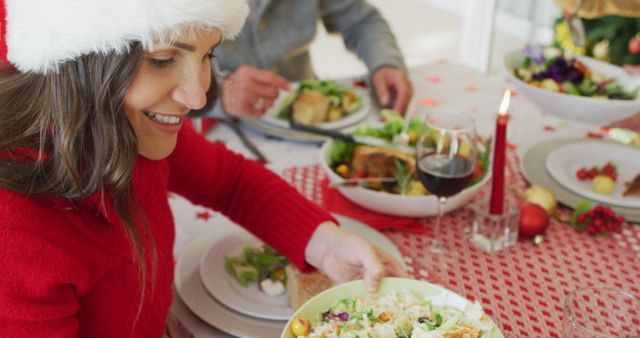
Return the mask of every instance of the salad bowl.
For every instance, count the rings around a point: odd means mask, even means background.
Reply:
[[[581,67],[586,67],[585,77],[589,78],[593,76],[607,79],[594,84],[599,88],[607,83],[619,85],[625,93],[631,93],[636,92],[635,99],[619,99],[614,96],[606,98],[598,94],[586,94],[582,92],[575,91],[573,87],[569,88],[557,87],[551,84],[550,88],[538,84],[534,85],[534,81],[527,82],[515,75],[516,71],[526,65],[527,56],[521,48],[508,53],[505,57],[505,66],[510,82],[525,96],[544,112],[550,114],[567,119],[593,124],[601,124],[605,125],[630,116],[635,113],[640,112],[640,97],[635,89],[640,88],[640,77],[627,74],[623,68],[585,56],[577,56],[576,59],[581,63]],[[549,58],[542,63],[546,68],[542,71],[549,71]]]
[[[345,303],[360,298],[378,299],[368,303],[364,308],[359,302],[349,312],[352,321],[369,313],[375,316],[382,309],[397,314],[384,324],[388,326],[403,325],[410,321],[410,315],[404,317],[402,309],[407,307],[408,303],[402,295],[409,293],[417,299],[426,300],[432,305],[433,309],[447,307],[458,313],[453,320],[443,311],[442,322],[437,328],[430,329],[446,332],[446,326],[455,321],[459,323],[481,328],[482,338],[502,338],[503,335],[493,321],[483,313],[479,305],[473,303],[461,296],[440,286],[417,280],[402,278],[384,278],[375,294],[369,294],[362,280],[353,281],[333,287],[315,296],[296,311],[283,330],[281,338],[287,338],[306,337],[293,334],[292,325],[302,318],[309,321],[313,328],[327,312],[330,309],[335,308],[336,303]],[[344,312],[337,315],[343,320]],[[376,329],[375,333],[381,334]]]
[[[437,197],[433,195],[423,195],[419,196],[409,195],[403,195],[370,189],[360,186],[350,186],[340,185],[336,188],[343,196],[352,202],[364,208],[377,212],[390,215],[408,217],[429,217],[437,215],[438,205]],[[463,190],[459,193],[449,198],[445,206],[444,213],[457,209],[469,202],[487,183],[491,176],[489,170],[485,170],[485,173],[481,179]],[[345,180],[332,168],[332,152],[335,142],[332,140],[326,140],[321,147],[321,166],[328,177],[331,183],[337,184]]]

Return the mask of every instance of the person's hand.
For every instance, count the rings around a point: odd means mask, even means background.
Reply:
[[[392,276],[406,277],[407,275],[398,261],[385,251],[379,248],[355,234],[350,233],[341,229],[334,222],[324,222],[315,231],[305,250],[305,257],[308,262],[322,271],[337,284],[363,277],[368,289],[372,292],[376,290],[381,280],[385,275]]]
[[[289,82],[284,78],[278,75],[274,72],[247,65],[242,65],[224,79],[222,87],[222,104],[225,111],[232,116],[247,114],[260,116],[269,108],[273,105],[273,101],[278,97],[278,89],[289,89]]]
[[[625,128],[640,133],[640,112],[635,114],[630,117],[617,121],[609,125],[608,127],[613,128]]]
[[[413,93],[412,85],[407,74],[404,70],[398,68],[387,66],[383,66],[376,70],[372,77],[372,81],[375,91],[380,103],[383,107],[395,110],[403,114],[405,113]]]

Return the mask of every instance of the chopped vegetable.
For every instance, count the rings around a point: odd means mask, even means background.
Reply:
[[[311,326],[309,320],[305,318],[301,317],[296,317],[292,322],[290,326],[290,328],[292,332],[295,336],[305,336],[309,334],[311,330]]]
[[[498,336],[494,326],[489,318],[477,304],[470,304],[462,310],[448,306],[437,306],[427,299],[422,299],[406,289],[379,296],[371,296],[341,299],[328,309],[312,320],[311,328],[305,338],[318,337],[352,338],[359,337],[461,337],[489,338]]]
[[[240,284],[246,287],[252,283],[257,282],[261,284],[264,280],[281,283],[283,287],[286,282],[286,276],[284,268],[290,264],[288,259],[273,249],[266,245],[262,245],[258,247],[245,246],[240,256],[229,256],[225,257],[225,269],[234,276]],[[262,290],[267,294],[266,290]]]
[[[563,54],[559,49],[549,47],[545,48],[529,46],[523,50],[525,57],[522,66],[514,70],[514,75],[520,79],[534,86],[553,91],[582,96],[621,100],[634,100],[640,91],[640,87],[628,91],[613,79],[594,73],[584,64],[572,56]]]

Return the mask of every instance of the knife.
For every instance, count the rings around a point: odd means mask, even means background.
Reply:
[[[370,136],[346,134],[338,131],[325,129],[307,125],[298,123],[291,120],[289,122],[290,129],[326,136],[335,140],[340,140],[378,147],[388,148],[411,154],[416,154],[416,149],[410,146],[397,143],[389,142],[380,138]]]
[[[232,131],[237,135],[245,147],[252,153],[257,157],[257,161],[263,163],[267,163],[269,162],[265,155],[261,152],[253,142],[245,135],[244,131],[240,128],[239,124],[240,122],[237,118],[233,117],[229,117],[221,120],[225,125],[229,126]]]

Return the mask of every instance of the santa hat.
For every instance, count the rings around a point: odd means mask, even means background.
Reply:
[[[6,60],[15,66],[19,71],[45,74],[56,70],[60,64],[86,54],[95,53],[118,53],[127,51],[132,41],[139,41],[146,49],[159,39],[169,42],[176,37],[182,25],[194,25],[219,28],[224,38],[232,38],[239,33],[249,10],[246,0],[1,0],[2,4],[0,11],[0,61]]]

